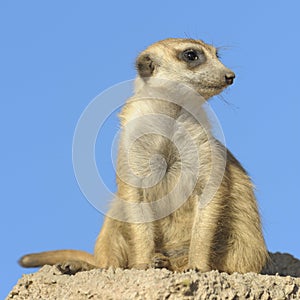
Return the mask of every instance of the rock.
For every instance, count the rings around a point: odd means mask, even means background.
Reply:
[[[289,276],[284,277],[279,275],[285,275],[300,276],[300,261],[288,254],[270,253],[271,261],[263,271],[265,275],[252,273],[242,274],[235,273],[230,275],[216,271],[202,273],[192,270],[182,273],[174,273],[165,269],[131,270],[114,269],[103,270],[97,269],[86,272],[81,272],[74,275],[64,275],[54,266],[45,266],[35,273],[23,275],[6,299],[22,300],[27,299],[123,299],[237,299],[300,299],[300,279]],[[276,275],[268,275],[279,273]]]
[[[277,273],[282,276],[288,276],[288,275],[296,277],[300,277],[300,260],[297,259],[291,255],[286,253],[281,253],[277,252],[275,253],[269,253],[270,257],[270,260],[266,267],[263,269],[262,274],[275,274]]]

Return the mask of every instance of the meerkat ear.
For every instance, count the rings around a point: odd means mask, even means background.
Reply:
[[[137,58],[136,63],[136,68],[140,77],[142,78],[151,77],[156,66],[153,60],[150,56],[149,54],[142,54]]]

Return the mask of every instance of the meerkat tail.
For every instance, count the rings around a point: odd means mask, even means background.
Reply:
[[[44,265],[53,265],[67,261],[71,261],[77,260],[86,262],[92,265],[96,265],[95,260],[93,255],[87,252],[78,250],[57,250],[53,251],[49,251],[37,253],[29,254],[22,256],[18,262],[21,266],[29,268],[34,267],[40,267]]]

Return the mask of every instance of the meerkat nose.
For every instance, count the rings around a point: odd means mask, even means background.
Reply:
[[[235,76],[236,75],[232,72],[229,72],[225,74],[225,80],[227,85],[231,85],[233,83]]]

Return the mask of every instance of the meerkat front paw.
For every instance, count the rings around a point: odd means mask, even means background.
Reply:
[[[171,264],[169,258],[161,253],[155,253],[155,254],[152,259],[152,267],[155,268],[160,268],[158,269],[165,268],[171,270]]]

